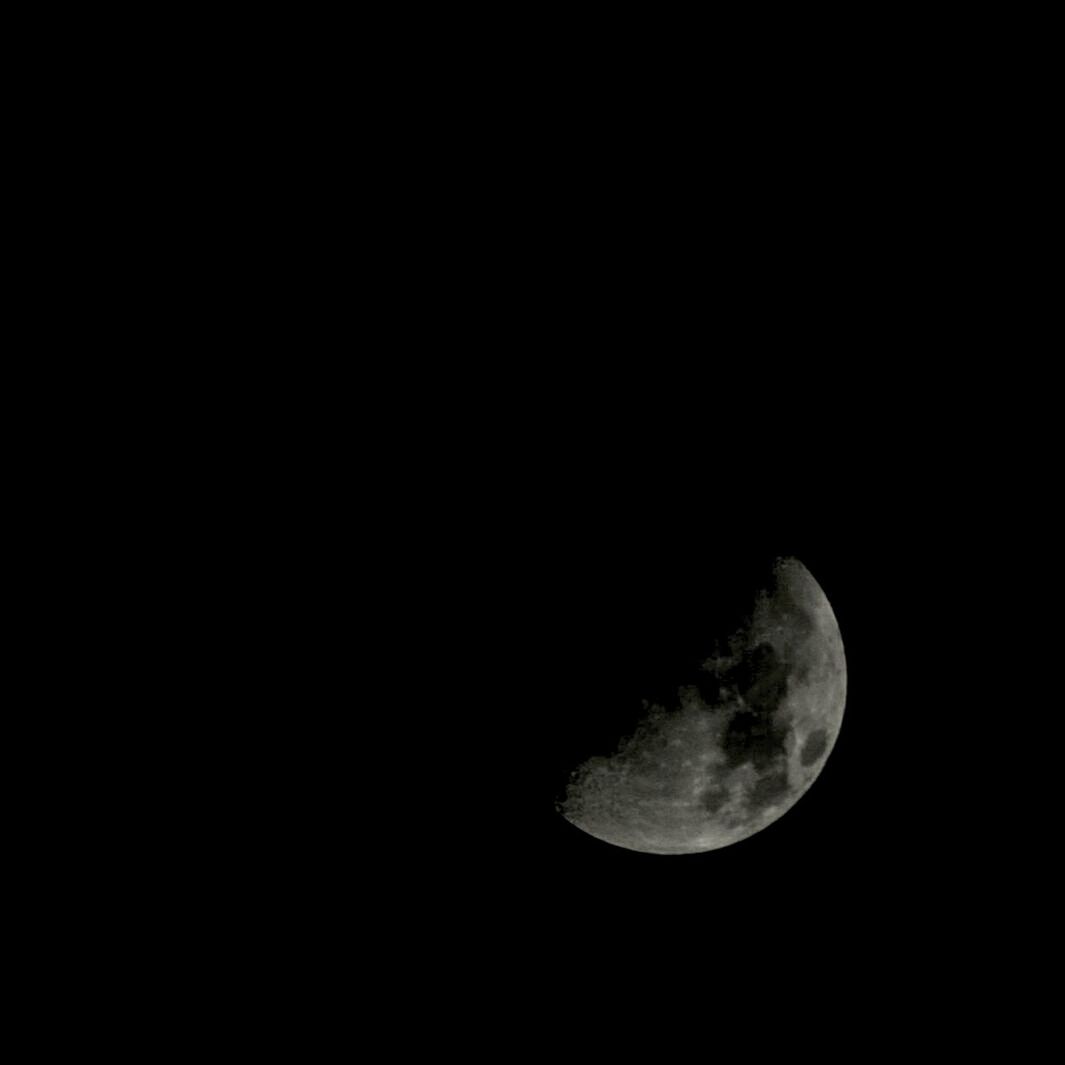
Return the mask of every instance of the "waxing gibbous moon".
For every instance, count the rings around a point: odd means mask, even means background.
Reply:
[[[710,648],[694,683],[678,683],[674,705],[649,704],[636,730],[618,739],[615,748],[590,758],[574,769],[557,809],[569,822],[596,838],[626,849],[657,854],[683,854],[715,850],[749,837],[778,819],[800,799],[818,776],[834,746],[842,722],[846,693],[846,664],[838,622],[821,587],[799,560],[778,558],[766,588],[753,590],[749,620],[720,647]]]

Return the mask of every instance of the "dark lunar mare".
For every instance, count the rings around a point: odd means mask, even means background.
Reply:
[[[816,729],[807,737],[800,753],[800,762],[805,767],[811,766],[819,760],[827,748],[828,742],[828,735],[825,729]]]
[[[719,785],[714,785],[707,790],[703,795],[701,800],[703,808],[710,816],[715,815],[729,800],[730,794],[728,789]]]
[[[788,796],[790,789],[786,765],[765,774],[756,781],[748,796],[748,807],[754,810],[760,810]]]
[[[734,767],[749,762],[758,770],[764,770],[786,754],[785,744],[790,727],[777,713],[787,694],[788,682],[788,665],[770,644],[760,644],[742,653],[741,661],[727,673],[723,681],[727,685],[734,685],[744,700],[745,707],[734,715],[727,726],[722,745],[729,766]]]

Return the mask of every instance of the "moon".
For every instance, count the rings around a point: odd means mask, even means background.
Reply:
[[[761,831],[793,807],[819,776],[840,732],[846,697],[846,664],[839,626],[827,597],[807,568],[796,558],[779,558],[764,589],[752,589],[752,609],[745,623],[721,646],[710,648],[694,683],[678,685],[672,706],[644,703],[646,711],[633,732],[618,739],[615,747],[578,765],[556,806],[568,821],[591,836],[625,849],[656,854],[690,854],[723,848]]]

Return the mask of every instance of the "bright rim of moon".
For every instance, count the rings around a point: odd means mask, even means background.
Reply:
[[[717,697],[708,703],[694,685],[678,688],[675,706],[651,705],[639,727],[608,755],[591,758],[576,769],[558,809],[567,820],[593,836],[620,847],[654,854],[682,854],[715,850],[751,836],[779,818],[800,799],[820,773],[836,741],[843,716],[846,693],[846,663],[838,624],[824,591],[800,561],[780,558],[774,568],[774,587],[758,594],[749,623],[730,638],[726,651],[704,661],[702,668],[716,683]]]

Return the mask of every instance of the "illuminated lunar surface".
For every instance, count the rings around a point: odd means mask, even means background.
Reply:
[[[656,854],[682,854],[714,850],[747,838],[778,819],[799,800],[818,776],[835,743],[843,717],[846,692],[846,667],[840,629],[826,596],[809,571],[797,559],[779,559],[768,589],[752,590],[752,610],[747,624],[701,666],[708,683],[678,687],[674,706],[650,705],[636,731],[620,739],[612,752],[590,758],[574,770],[558,810],[568,821],[591,835],[619,847]]]

